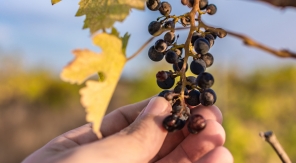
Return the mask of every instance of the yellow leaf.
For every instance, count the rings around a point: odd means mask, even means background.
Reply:
[[[100,46],[102,50],[101,55],[86,49],[82,50],[74,50],[75,59],[66,66],[63,70],[61,74],[61,78],[65,81],[72,83],[80,84],[84,82],[87,78],[99,72],[104,72],[102,73],[106,76],[106,80],[110,75],[112,78],[113,71],[119,69],[117,67],[122,68],[126,60],[126,59],[122,51],[122,41],[118,38],[112,35],[107,34],[103,33],[95,36],[93,39],[94,44]]]
[[[68,65],[64,69],[61,74],[62,79],[71,83],[76,83],[80,84],[84,81],[91,75],[98,73],[105,78],[99,82],[95,81],[87,81],[86,86],[80,90],[81,97],[81,101],[82,105],[86,108],[87,116],[87,121],[93,123],[93,130],[100,138],[99,130],[101,122],[111,98],[121,74],[123,68],[126,61],[126,58],[122,50],[122,40],[121,40],[115,36],[104,33],[95,36],[93,39],[93,43],[101,47],[102,51],[100,54],[95,53],[89,50],[74,50],[75,59]]]
[[[132,8],[143,10],[145,5],[146,0],[80,0],[79,6],[80,5],[79,9],[76,14],[76,16],[81,16],[86,15],[83,28],[90,28],[90,32],[93,33],[101,29],[110,28],[117,21],[122,21],[127,17],[129,13]]]
[[[51,0],[52,4],[53,5],[61,1],[62,0]]]

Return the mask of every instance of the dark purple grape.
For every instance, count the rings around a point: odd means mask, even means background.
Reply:
[[[189,90],[191,90],[193,85],[194,87],[196,84],[196,78],[193,76],[189,76],[187,77],[186,78],[187,82],[191,84],[187,85],[186,84],[186,88]]]
[[[202,54],[203,55],[207,53],[208,53],[208,52],[210,48],[210,44],[206,39],[202,38],[198,38],[194,43],[194,49],[198,54]]]
[[[206,126],[206,121],[203,116],[202,116],[198,114],[196,115],[191,115],[189,119],[189,121],[187,127],[189,132],[193,134],[196,134],[202,131]]]
[[[161,23],[156,21],[152,21],[148,26],[148,31],[150,34],[156,36],[154,35],[159,35],[162,33],[158,32],[161,30]]]
[[[194,45],[194,43],[197,39],[202,38],[203,38],[203,36],[196,32],[194,32],[191,39],[191,44]]]
[[[161,61],[163,59],[164,55],[164,53],[158,52],[155,50],[154,46],[151,46],[149,49],[148,54],[149,58],[153,61],[158,62],[156,61]]]
[[[173,78],[169,76],[164,80],[163,81],[161,80],[157,80],[157,84],[160,88],[165,89],[169,89],[173,86],[175,82],[175,78]]]
[[[167,2],[162,2],[160,7],[159,10],[162,15],[167,16],[171,13],[172,8],[170,4]]]
[[[165,55],[165,58],[168,63],[173,64],[178,62],[178,56],[174,51],[170,50],[168,50]]]
[[[172,113],[175,114],[180,113],[182,109],[182,106],[179,104],[174,103],[174,105],[172,107]]]
[[[217,34],[214,32],[212,32],[207,30],[204,32],[209,33],[214,37],[215,40],[217,38]]]
[[[146,3],[147,8],[152,11],[156,11],[159,10],[159,9],[161,5],[161,4],[160,0],[147,0]]]
[[[196,105],[200,104],[200,99],[199,101],[200,96],[200,92],[197,90],[194,89],[190,91],[188,95],[190,97],[185,99],[186,103],[192,106],[196,106]]]
[[[209,43],[211,48],[214,44],[215,40],[215,39],[213,35],[211,34],[206,34],[205,37],[205,38]]]
[[[201,73],[203,73],[206,69],[206,63],[201,59],[194,59],[191,63],[190,65],[190,69],[193,74],[198,75]]]
[[[160,97],[164,97],[166,93],[171,92],[171,90],[164,90],[157,95]]]
[[[179,49],[175,49],[174,52],[180,57],[181,56],[183,52],[183,48],[177,48]]]
[[[204,73],[199,74],[196,80],[196,86],[197,84],[200,88],[205,89],[210,88],[214,83],[214,78],[211,74],[207,72],[202,72]]]
[[[214,104],[216,101],[217,97],[214,91],[215,90],[209,89],[205,89],[200,95],[199,99],[202,105],[206,106],[210,106]]]
[[[206,67],[210,67],[213,63],[214,62],[214,58],[211,53],[206,53],[208,54],[202,55],[202,60],[204,60],[206,64]]]
[[[164,27],[167,29],[174,29],[175,28],[175,24],[173,20],[172,20],[165,22]]]
[[[173,91],[175,93],[181,93],[182,88],[182,84],[177,84]],[[187,95],[188,95],[188,91],[186,87],[184,90],[184,94]]]
[[[157,52],[161,52],[161,53],[166,51],[168,45],[167,44],[164,40],[160,39],[155,42],[154,47]]]
[[[156,77],[158,81],[165,81],[170,75],[171,74],[167,71],[159,71],[158,73],[157,71]]]
[[[167,32],[164,36],[164,40],[167,44],[168,46],[172,45],[172,44],[175,40],[175,34],[172,32]]]
[[[178,63],[176,64],[178,65],[174,64],[173,65],[173,69],[174,71],[178,71],[182,69],[184,63],[184,59],[179,59]],[[188,63],[186,63],[186,66],[185,73],[188,69]]]
[[[214,15],[217,11],[217,7],[213,4],[209,4],[206,9],[208,14],[210,15]]]
[[[170,115],[166,117],[163,121],[163,127],[169,132],[171,132],[182,129],[185,125],[186,122],[180,119],[175,115]]]

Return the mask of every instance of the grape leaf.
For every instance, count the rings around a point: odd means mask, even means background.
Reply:
[[[296,1],[294,0],[258,0],[261,1],[266,2],[271,4],[275,6],[282,7],[288,7],[286,6],[296,7]]]
[[[123,52],[122,48],[122,40],[115,36],[104,33],[95,36],[93,39],[93,43],[101,47],[102,51],[100,54],[98,54],[86,49],[84,50],[74,50],[75,59],[65,67],[61,74],[61,78],[65,81],[72,83],[82,84],[88,77],[96,73],[99,75],[99,82],[90,80],[86,82],[86,86],[80,90],[81,97],[81,101],[82,105],[86,108],[87,116],[87,121],[93,123],[93,130],[97,135],[98,137],[102,136],[98,133],[101,124],[102,118],[104,115],[111,98],[121,74],[123,68],[126,61],[126,58]]]
[[[133,8],[137,9],[142,10],[144,9],[144,5],[146,0],[80,0],[79,4],[80,6],[76,14],[76,16],[81,16],[86,15],[86,17],[84,21],[84,25],[82,29],[89,28],[92,34],[98,30],[112,27],[115,22],[118,21],[123,21],[128,15],[131,9]]]
[[[62,0],[51,0],[52,5],[53,5],[61,1]]]

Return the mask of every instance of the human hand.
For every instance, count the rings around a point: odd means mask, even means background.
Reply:
[[[225,132],[221,125],[222,121],[222,115],[219,109],[215,106],[206,107],[201,105],[191,109],[191,114],[201,114],[207,121],[207,125],[205,129],[199,133],[194,135],[189,133],[186,127],[179,131],[168,133],[162,126],[163,119],[170,114],[171,106],[163,97],[156,97],[138,103],[122,107],[112,112],[104,117],[100,131],[103,136],[99,141],[96,135],[92,131],[91,124],[87,124],[76,129],[72,130],[57,137],[25,159],[22,163],[51,163],[55,162],[64,163],[98,163],[96,162],[109,163],[117,162],[124,163],[143,163],[147,162],[166,163],[229,163],[233,162],[232,154],[223,146],[225,139]]]

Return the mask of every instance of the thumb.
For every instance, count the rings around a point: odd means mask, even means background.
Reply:
[[[149,162],[157,153],[160,149],[167,134],[167,132],[162,126],[162,122],[165,117],[169,115],[171,110],[171,106],[168,101],[161,97],[156,97],[151,99],[149,103],[145,109],[141,113],[131,125],[116,134],[103,139],[95,143],[100,150],[96,150],[96,157],[99,157],[101,161],[103,156],[112,156],[101,162],[113,162],[130,163]],[[116,120],[113,121],[116,123]],[[114,154],[116,155],[114,158]]]

